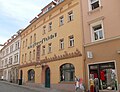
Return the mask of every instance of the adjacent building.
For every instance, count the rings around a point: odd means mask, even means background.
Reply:
[[[120,60],[120,32],[119,28],[120,24],[120,1],[118,0],[109,0],[109,2],[106,0],[82,0],[83,21],[84,35],[84,44],[86,57],[85,60],[86,78],[85,80],[87,84],[86,85],[86,86],[89,90],[91,86],[90,81],[92,80],[96,80],[98,81],[97,85],[99,89],[103,91],[118,90],[118,87],[120,83]]]
[[[31,21],[29,26],[24,29],[21,34],[21,52],[19,72],[19,77],[22,81],[23,83],[28,84],[37,84],[50,88],[48,87],[54,88],[68,90],[73,90],[75,89],[75,85],[74,81],[75,77],[76,76],[80,78],[84,78],[84,63],[83,58],[84,54],[83,47],[83,41],[82,24],[81,13],[80,0],[55,0],[43,8],[41,13]]]
[[[1,72],[3,72],[2,76],[3,80],[5,80],[11,82],[17,83],[18,81],[18,68],[20,60],[19,55],[20,57],[20,41],[21,37],[20,39],[20,34],[22,30],[20,30],[15,34],[8,40],[7,41],[4,45],[4,46],[1,50],[2,55],[0,56],[2,56],[1,59],[1,70],[4,70]]]

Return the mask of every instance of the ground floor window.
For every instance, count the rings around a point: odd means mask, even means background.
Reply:
[[[115,63],[113,62],[108,62],[110,63],[105,63],[95,64],[89,65],[89,76],[90,86],[94,87],[93,86],[97,89],[94,90],[103,90],[107,89],[112,90],[117,90],[117,81],[115,67]]]
[[[34,81],[35,79],[35,71],[32,69],[28,71],[28,81]]]
[[[75,71],[75,69],[73,65],[71,64],[63,64],[60,68],[60,81],[74,81]]]

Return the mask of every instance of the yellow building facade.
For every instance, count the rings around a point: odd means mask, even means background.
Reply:
[[[19,77],[22,81],[22,82],[27,84],[28,83],[40,85],[47,87],[62,89],[67,90],[74,90],[74,82],[75,76],[79,77],[84,79],[84,63],[83,58],[84,60],[83,49],[82,24],[81,13],[80,0],[63,0],[61,1],[59,0],[55,2],[52,2],[42,9],[42,12],[35,18],[31,21],[29,26],[27,26],[21,34],[21,54],[19,72]],[[69,85],[69,88],[65,88],[68,87]]]

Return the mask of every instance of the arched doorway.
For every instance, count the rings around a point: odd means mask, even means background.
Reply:
[[[31,70],[28,70],[28,81],[34,82],[35,80],[35,71],[33,69],[29,69]]]
[[[48,68],[50,67],[46,68],[45,73],[45,87],[50,88],[50,68]]]

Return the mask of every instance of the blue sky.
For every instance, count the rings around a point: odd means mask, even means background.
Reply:
[[[8,39],[20,29],[25,28],[28,24],[29,26],[29,22],[40,13],[42,8],[52,1],[53,0],[0,0],[0,44],[4,44]]]

